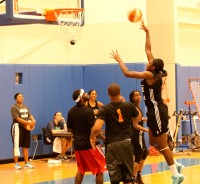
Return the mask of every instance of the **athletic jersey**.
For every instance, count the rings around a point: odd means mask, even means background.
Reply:
[[[96,102],[95,100],[95,106],[93,107],[91,106],[89,100],[87,104],[89,105],[87,106],[93,109],[93,110],[98,109],[99,109],[98,104],[97,100]]]
[[[144,133],[144,131],[136,129],[132,126],[132,130],[131,137],[138,137],[139,135],[143,135]],[[143,127],[144,125],[144,123],[142,119],[140,122],[138,122],[139,125]],[[136,106],[140,111],[142,115],[143,118],[143,114],[141,110],[138,106]]]
[[[142,90],[146,107],[147,107],[147,112],[146,114],[148,119],[147,121],[147,125],[151,130],[151,131],[154,136],[155,137],[167,132],[168,130],[168,109],[167,105],[163,102],[161,93],[162,85],[162,79],[157,79],[154,84],[150,85],[147,84],[145,80],[142,80],[141,83]]]
[[[23,125],[16,120],[16,118],[20,118],[24,120],[29,120],[29,118],[31,115],[31,113],[28,107],[22,104],[23,105],[19,105],[15,104],[11,107],[11,114],[12,116],[13,124],[16,123],[20,123],[18,124],[22,127],[24,127]]]
[[[131,134],[132,118],[133,118],[137,117],[139,113],[138,112],[133,104],[129,102],[111,102],[108,104],[100,108],[99,113],[97,119],[101,119],[105,121],[106,125],[105,134],[106,139],[105,142],[108,143],[119,141],[127,139],[131,139]]]
[[[161,92],[162,86],[162,79],[157,79],[155,83],[151,85],[148,85],[146,81],[144,80],[141,81],[141,86],[144,99],[145,104],[148,110],[149,109],[154,108],[154,106],[158,106],[159,104],[163,103]]]
[[[90,137],[91,129],[95,122],[95,118],[93,110],[91,108],[87,107],[84,105],[76,105],[69,110],[67,120],[67,127],[73,130],[74,146],[76,151],[77,150],[84,150],[92,148],[90,142]]]

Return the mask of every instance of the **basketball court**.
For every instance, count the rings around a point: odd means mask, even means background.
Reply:
[[[57,55],[61,55],[62,58],[66,57],[67,59],[62,63],[72,63],[79,59],[79,55],[80,49],[76,47],[80,38],[79,36],[81,27],[85,27],[85,18],[84,14],[88,12],[84,9],[84,0],[5,0],[0,0],[0,14],[1,26],[6,26],[25,25],[28,31],[29,36],[34,37],[34,33],[30,33],[32,29],[36,32],[40,32],[34,43],[28,39],[24,41],[23,39],[25,36],[19,30],[17,37],[21,37],[22,44],[16,45],[11,51],[15,54],[12,59],[9,56],[7,60],[8,51],[5,55],[5,63],[13,63],[15,64],[28,53],[34,53],[34,51],[53,39],[56,40],[55,43],[48,45],[48,49],[44,48],[40,53],[47,57],[46,54],[47,50],[55,51]],[[48,164],[48,158],[32,160],[32,164],[36,167],[32,170],[28,169],[14,170],[14,163],[2,164],[0,166],[0,183],[33,184],[33,183],[42,184],[73,184],[77,168],[75,159],[65,161],[59,164]],[[167,184],[171,183],[171,172],[162,155],[158,156],[148,156],[142,174],[144,183],[149,184],[156,184],[158,183]],[[185,168],[183,172],[185,179],[183,183],[186,184],[195,184],[199,183],[199,176],[195,173],[200,173],[200,152],[191,152],[191,155],[178,155],[174,157],[181,163],[185,165]],[[197,103],[196,107],[200,112],[199,80],[199,79],[190,80],[190,89],[192,90],[194,99]],[[95,183],[95,178],[91,173],[87,173],[83,181],[83,184],[91,184]],[[110,184],[108,172],[105,172],[104,177],[104,184]],[[63,40],[69,42],[69,47],[65,50],[64,46],[59,44]],[[84,55],[87,51],[89,54],[93,48],[92,43],[84,51]],[[99,23],[93,28],[101,32],[101,27]],[[115,30],[123,30],[123,27],[114,25],[117,29]],[[51,62],[51,52],[46,60]],[[104,9],[101,7],[98,14],[102,13]],[[45,38],[47,31],[50,35],[49,38]],[[62,40],[57,40],[57,35],[60,35]],[[112,12],[110,10],[104,14],[107,15]],[[19,163],[23,168],[24,161]],[[37,29],[38,25],[42,27],[42,29]],[[88,41],[83,36],[84,42]],[[61,32],[57,32],[58,28]],[[111,43],[115,46],[115,42]],[[41,64],[39,60],[37,64]],[[6,35],[7,28],[4,34]],[[131,26],[135,26],[133,23]]]
[[[70,184],[74,184],[75,175],[77,169],[75,160],[66,161],[60,164],[48,164],[48,158],[45,158],[37,160],[33,160],[32,163],[35,167],[34,169],[28,169],[14,170],[14,163],[4,164],[0,165],[0,171],[1,183],[29,184],[37,183],[38,184],[63,184],[65,183]],[[162,155],[158,156],[148,156],[146,160],[142,175],[143,176],[143,180],[145,184],[158,184],[156,183],[168,184],[172,182],[171,177],[171,172],[164,159]],[[198,184],[199,182],[200,162],[199,157],[200,159],[200,153],[196,152],[192,152],[190,156],[182,155],[174,157],[178,160],[177,161],[185,165],[183,172],[185,179],[183,183],[186,184]],[[85,184],[94,184],[95,180],[94,176],[87,172],[82,183]],[[108,173],[106,171],[104,174],[104,184],[110,184],[109,179]],[[20,165],[23,166],[24,162],[20,162]]]

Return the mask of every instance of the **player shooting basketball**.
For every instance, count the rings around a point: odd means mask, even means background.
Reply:
[[[173,157],[173,153],[171,151],[168,146],[167,140],[167,136],[166,132],[168,131],[168,109],[167,105],[163,102],[161,93],[162,89],[162,77],[166,77],[167,73],[164,69],[164,63],[162,59],[158,58],[155,59],[151,51],[151,47],[150,36],[148,28],[145,26],[143,21],[141,21],[141,29],[146,33],[146,37],[145,50],[147,56],[148,62],[146,66],[146,71],[138,72],[140,71],[130,71],[126,66],[119,55],[117,49],[116,51],[112,51],[111,56],[113,58],[117,61],[122,71],[126,77],[133,78],[142,79],[141,84],[143,94],[146,107],[147,107],[147,125],[149,128],[149,137],[150,145],[156,145],[157,147],[164,156],[167,163],[172,172],[172,176],[173,184],[177,184],[181,183],[184,179],[183,175],[180,172],[184,166],[174,161]]]

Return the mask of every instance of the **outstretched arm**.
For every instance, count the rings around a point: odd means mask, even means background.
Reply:
[[[113,58],[118,62],[120,67],[122,71],[125,76],[131,78],[144,79],[151,78],[152,76],[152,74],[150,72],[146,71],[141,72],[130,70],[128,69],[122,60],[119,54],[118,53],[117,49],[116,51],[112,51],[112,53],[110,53],[111,57],[112,58]]]
[[[148,28],[144,25],[144,21],[142,19],[141,24],[141,29],[143,29],[145,31],[146,35],[145,50],[148,60],[148,62],[152,61],[154,59],[153,55],[151,51],[151,47],[150,34]]]

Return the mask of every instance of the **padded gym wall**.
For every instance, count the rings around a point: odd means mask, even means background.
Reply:
[[[101,101],[104,105],[110,102],[110,100],[107,94],[107,89],[109,84],[115,82],[119,84],[121,88],[121,94],[125,97],[126,101],[129,101],[129,96],[130,92],[134,90],[138,90],[141,91],[140,82],[141,80],[136,79],[126,78],[117,64],[109,64],[111,65],[105,64],[107,65],[104,64],[100,65],[88,65],[84,66],[84,88],[87,92],[92,89],[95,89],[97,92],[97,100]],[[144,71],[145,69],[145,64],[143,63],[135,63],[131,64],[127,64],[127,67],[131,70]],[[144,101],[142,99],[141,108],[144,114],[145,117],[146,115],[146,109],[144,105]],[[149,140],[147,134],[145,134],[145,138],[146,140],[147,146],[149,145],[148,140]]]
[[[12,159],[12,142],[10,134],[10,129],[12,121],[10,110],[11,106],[16,102],[13,97],[15,93],[19,92],[23,93],[24,97],[24,104],[30,107],[32,113],[37,120],[37,124],[36,128],[32,132],[32,134],[41,134],[41,128],[47,125],[48,121],[52,120],[55,111],[61,111],[66,118],[68,110],[74,105],[72,98],[72,92],[76,89],[83,87],[83,66],[81,65],[16,65],[0,65],[0,91],[1,95],[0,112],[0,125],[1,123],[0,136],[1,134],[0,144],[2,147],[0,150],[0,160]],[[15,84],[15,73],[22,73],[22,79],[20,84]],[[41,140],[37,150],[36,155],[41,153]],[[33,144],[30,150],[30,156],[31,156],[35,148]],[[47,149],[44,153],[50,153]]]
[[[2,98],[0,105],[0,122],[1,126],[0,133],[1,137],[0,142],[1,147],[0,152],[0,160],[12,159],[12,143],[10,133],[10,129],[12,121],[10,111],[11,106],[16,102],[13,97],[15,93],[20,92],[24,94],[24,104],[30,107],[32,113],[37,121],[37,126],[32,132],[32,134],[42,134],[41,128],[47,125],[48,121],[52,120],[53,116],[56,111],[61,111],[66,119],[68,110],[75,104],[72,99],[72,92],[76,89],[83,88],[87,91],[91,89],[96,89],[98,94],[98,100],[106,104],[109,102],[109,98],[107,94],[107,88],[110,83],[115,82],[119,83],[121,87],[121,92],[128,102],[129,100],[129,92],[135,89],[141,91],[140,84],[140,80],[125,78],[117,64],[89,65],[81,66],[83,65],[8,65],[0,65],[0,83],[1,87],[0,90]],[[146,64],[138,63],[128,64],[129,69],[144,70]],[[22,73],[21,84],[15,84],[15,73]],[[35,147],[35,142],[32,142],[31,148],[29,152],[31,157],[33,155]],[[39,142],[36,155],[41,155],[41,147],[42,141]],[[48,154],[52,151],[45,147],[44,154]],[[145,116],[145,111],[144,104],[141,105],[142,109]]]

